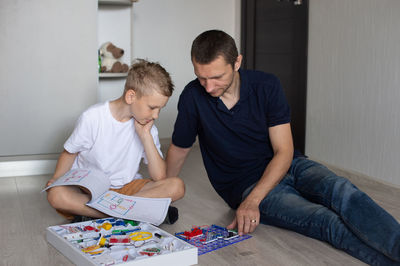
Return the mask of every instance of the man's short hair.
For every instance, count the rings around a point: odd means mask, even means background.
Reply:
[[[159,63],[155,62],[150,62],[146,60],[142,59],[136,59],[130,68],[128,74],[125,85],[125,92],[131,89],[138,93],[139,97],[143,95],[147,95],[151,94],[154,89],[159,93],[165,96],[170,97],[174,89],[174,85],[169,74]]]
[[[195,61],[200,64],[209,64],[219,56],[223,57],[227,63],[231,64],[233,68],[238,56],[238,51],[234,40],[231,36],[224,32],[220,30],[210,30],[202,33],[193,41],[191,51],[191,59]]]

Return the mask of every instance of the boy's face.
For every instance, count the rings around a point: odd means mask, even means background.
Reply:
[[[153,89],[151,94],[139,96],[137,93],[131,90],[127,94],[127,102],[130,106],[130,112],[132,117],[140,124],[144,125],[158,118],[161,109],[166,105],[169,98],[168,96],[164,96]]]

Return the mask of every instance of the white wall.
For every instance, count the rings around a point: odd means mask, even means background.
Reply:
[[[400,185],[400,114],[400,4],[399,0],[351,0],[345,1],[323,0],[310,0],[308,68],[307,122],[306,139],[306,153],[310,156],[345,169],[353,170],[390,183]]]
[[[83,1],[76,0],[66,1],[36,0],[38,1],[0,1],[0,55],[2,62],[0,69],[0,156],[31,154],[56,153],[62,151],[62,145],[68,135],[72,131],[75,121],[82,110],[97,101],[97,55],[96,51],[97,41],[96,32],[97,0]]]
[[[177,99],[184,86],[194,77],[189,54],[192,40],[202,31],[215,28],[224,30],[230,34],[240,43],[240,0],[202,0],[143,0],[134,4],[134,14],[133,29],[129,25],[129,11],[124,7],[101,7],[97,14],[97,0],[82,1],[74,0],[55,4],[49,0],[36,1],[0,1],[0,53],[4,63],[0,67],[0,156],[54,153],[60,152],[63,143],[70,133],[79,114],[88,106],[98,101],[102,101],[119,97],[122,92],[124,80],[102,80],[98,89],[97,76],[97,48],[104,41],[114,41],[125,49],[129,40],[130,31],[133,31],[134,46],[132,55],[130,49],[126,49],[125,63],[129,63],[132,56],[158,61],[171,73],[176,89],[167,106],[162,111],[158,125],[161,138],[167,138],[171,136],[176,114]],[[114,15],[118,16],[119,24],[115,32],[125,32],[124,36],[110,35],[110,30],[107,26],[107,19],[113,20]],[[106,11],[113,8],[113,12]]]
[[[157,61],[169,71],[175,84],[175,90],[166,107],[161,111],[161,115],[157,122],[160,138],[167,138],[171,137],[177,112],[177,104],[178,98],[185,85],[194,78],[193,69],[190,59],[190,50],[192,42],[197,35],[206,30],[213,29],[219,29],[223,30],[234,37],[238,46],[240,43],[240,0],[167,0],[141,0],[134,4],[134,22],[133,29],[134,39],[133,56],[137,58],[146,58],[152,61]]]

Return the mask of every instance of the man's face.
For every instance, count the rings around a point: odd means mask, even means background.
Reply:
[[[235,74],[237,70],[233,69],[232,65],[228,64],[222,56],[218,56],[215,60],[208,64],[200,64],[195,61],[195,59],[192,60],[194,68],[194,72],[198,79],[200,83],[205,89],[212,97],[219,97],[223,95],[231,86],[233,82]]]
[[[136,94],[132,100],[132,103],[130,109],[132,117],[139,123],[143,125],[147,124],[149,122],[158,118],[160,111],[167,103],[169,97],[163,95],[159,93],[155,90],[151,94],[147,95],[143,95],[140,97]]]

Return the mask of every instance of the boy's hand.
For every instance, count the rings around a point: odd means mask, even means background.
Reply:
[[[51,178],[46,184],[45,188],[49,186],[57,180],[55,178]]]
[[[136,134],[138,134],[139,138],[142,143],[147,160],[148,165],[147,166],[150,178],[155,181],[160,180],[166,178],[166,164],[165,162],[159,153],[152,135],[151,134],[151,129],[154,123],[154,119],[145,124],[142,124],[135,120],[134,122]]]
[[[142,141],[145,137],[150,135],[151,136],[150,132],[152,127],[154,123],[154,120],[152,120],[146,124],[141,124],[135,120],[134,122],[135,128],[136,131]]]

